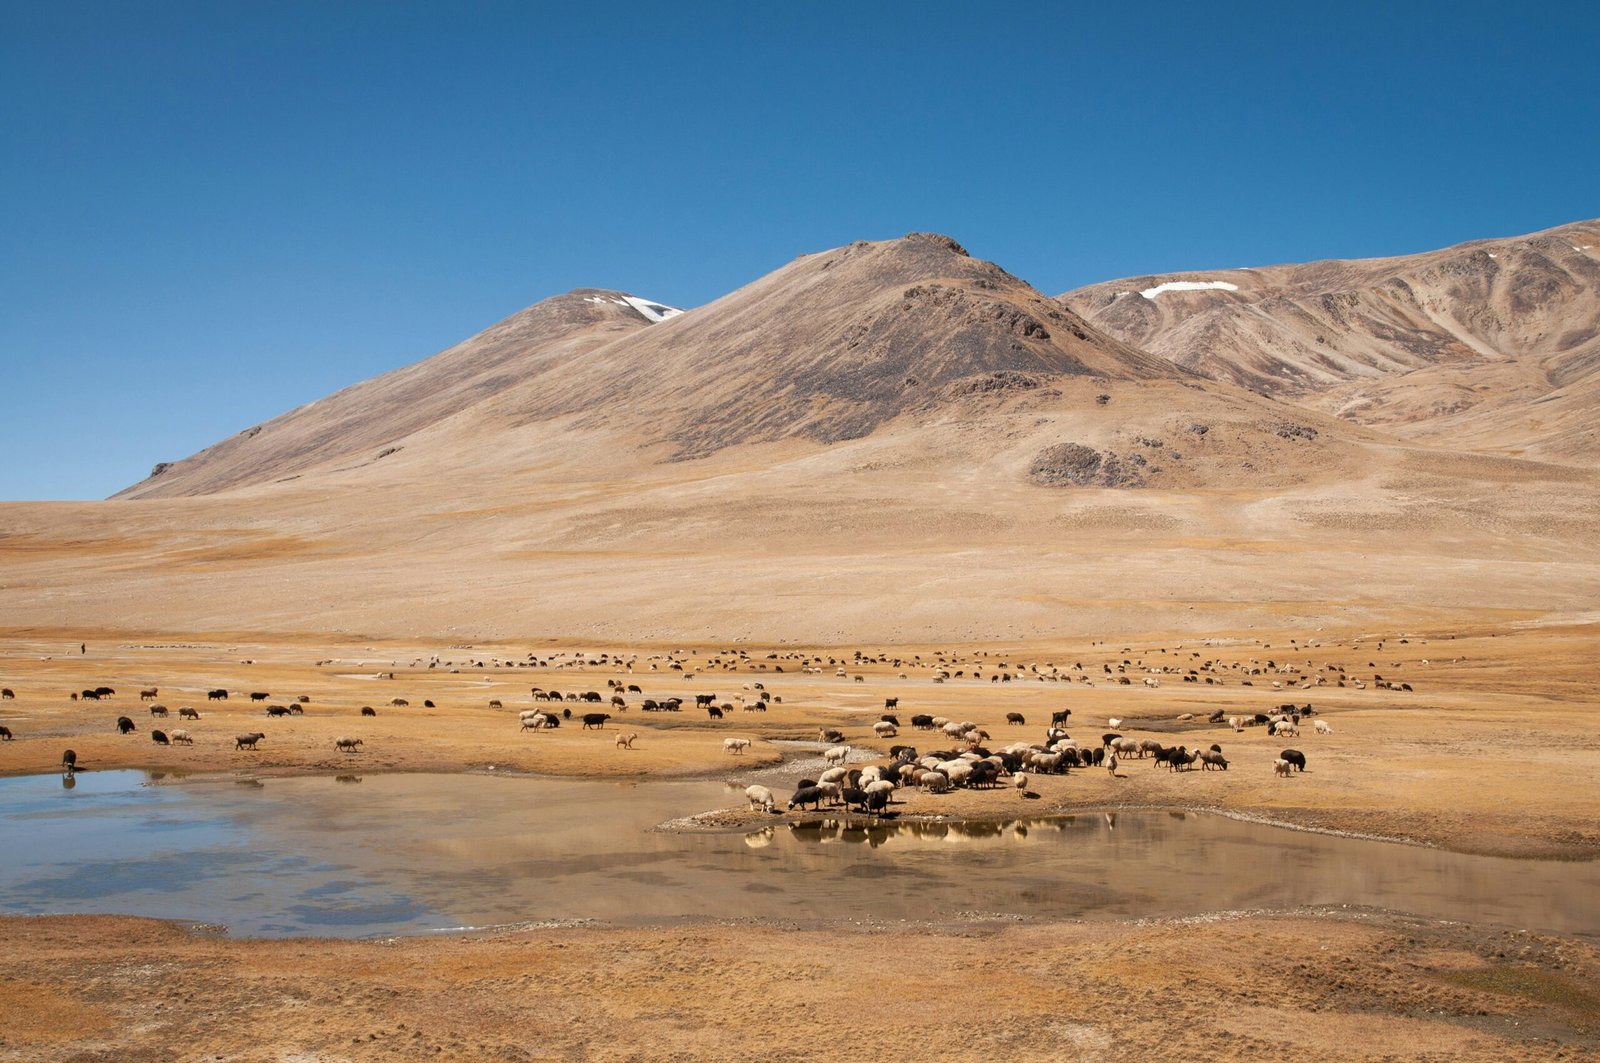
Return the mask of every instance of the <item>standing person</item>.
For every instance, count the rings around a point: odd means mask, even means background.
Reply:
[[[80,643],[80,654],[85,656],[86,652],[86,643]]]

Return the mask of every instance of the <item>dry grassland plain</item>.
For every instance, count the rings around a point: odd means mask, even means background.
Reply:
[[[890,697],[903,724],[916,712],[977,722],[998,744],[1041,737],[1052,710],[1072,708],[1068,729],[1088,746],[1118,717],[1123,735],[1225,749],[1229,771],[1168,773],[1144,762],[1036,779],[1029,814],[1137,808],[1207,809],[1295,827],[1384,838],[1466,852],[1546,859],[1593,859],[1600,851],[1600,786],[1594,774],[1593,625],[1486,625],[1451,630],[1246,633],[976,646],[444,645],[416,640],[341,643],[293,636],[130,636],[119,631],[10,631],[0,649],[1,719],[17,737],[0,745],[0,774],[55,771],[68,746],[90,767],[253,775],[395,771],[524,773],[563,777],[725,777],[735,773],[723,737],[754,739],[738,770],[783,759],[774,739],[812,740],[833,726],[856,748],[938,744],[909,726],[894,740],[871,731]],[[435,938],[263,941],[227,939],[210,930],[116,917],[6,918],[0,970],[0,1060],[666,1059],[815,1058],[819,1035],[875,1055],[940,1043],[953,1058],[1105,1058],[1600,1059],[1600,955],[1592,941],[1372,911],[1227,912],[1194,919],[998,924],[955,919],[827,926],[715,921],[674,926],[534,925]],[[605,730],[520,731],[533,688],[600,692],[607,704],[566,708],[614,713]],[[897,794],[900,818],[1005,818],[1018,814],[1014,791]],[[1212,713],[1249,714],[1310,703],[1333,732],[1285,740],[1205,722]],[[792,819],[754,815],[731,800],[698,820],[709,830]],[[1280,780],[1271,765],[1286,743],[1306,751],[1310,771]],[[304,715],[267,719],[252,690],[281,705],[305,696]],[[151,727],[189,729],[193,746],[154,745]],[[680,713],[641,712],[643,698],[685,697]],[[693,707],[702,692],[734,707],[721,721]],[[156,721],[138,692],[150,686],[173,715]],[[71,700],[69,694],[105,684],[117,693],[104,701]],[[240,731],[267,733],[256,753],[233,749]],[[641,688],[612,709],[610,681]],[[335,737],[362,737],[360,754],[336,752]],[[758,682],[775,700],[766,712],[742,711],[759,697]],[[616,748],[618,728],[639,733],[633,750]],[[121,714],[140,730],[117,734]]]

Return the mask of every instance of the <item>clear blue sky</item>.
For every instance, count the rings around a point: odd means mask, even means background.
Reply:
[[[1092,281],[1145,272],[1406,253],[1600,215],[1600,16],[1592,4],[1144,2],[1136,5],[883,3],[574,4],[0,0],[0,499],[100,498],[218,439],[383,370],[418,360],[539,299],[579,286],[615,287],[685,306],[704,303],[809,250],[918,230],[944,231],[1052,295]]]

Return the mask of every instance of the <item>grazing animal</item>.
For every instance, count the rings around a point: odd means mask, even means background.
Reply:
[[[587,713],[582,715],[582,729],[603,729],[605,721],[610,718],[610,713]]]
[[[921,787],[931,793],[944,793],[951,789],[951,782],[947,775],[938,771],[927,771],[920,778],[918,782]]]
[[[251,692],[248,698],[252,701],[265,701],[270,697],[270,693],[266,692]]]
[[[1030,781],[1029,776],[1025,773],[1019,772],[1014,775],[1012,780],[1013,784],[1019,792],[1026,792]]]
[[[828,795],[820,786],[807,786],[796,789],[788,804],[789,811],[810,804],[814,810],[819,810],[821,801]]]
[[[1118,764],[1117,758],[1114,752],[1105,759],[1105,765],[1109,773],[1112,777],[1116,777],[1116,772]]]
[[[1229,761],[1219,752],[1208,750],[1200,750],[1199,755],[1202,762],[1202,770],[1209,770],[1216,769],[1227,770]]]
[[[1279,755],[1281,759],[1293,765],[1296,770],[1301,772],[1305,771],[1306,761],[1305,755],[1300,751],[1291,748],[1282,750]]]
[[[391,707],[408,707],[410,702],[406,699],[397,697],[392,699],[390,703]]]
[[[258,741],[264,738],[266,734],[259,732],[253,732],[251,733],[244,733],[236,735],[236,751],[245,749],[254,750],[256,749]]]
[[[223,700],[228,700],[228,690],[221,688],[208,691],[207,698],[212,701]]]
[[[364,744],[360,738],[344,737],[340,737],[335,740],[335,746],[338,751],[349,753],[355,753],[359,751],[358,748]]]
[[[493,699],[488,702],[488,707],[492,709],[499,709],[503,708],[502,702],[497,699]]]
[[[168,709],[163,705],[152,705],[149,710],[150,714],[154,717],[167,717],[169,713]]]
[[[1316,733],[1323,734],[1331,734],[1332,730],[1331,725],[1325,720],[1319,719],[1314,722],[1314,729]]]
[[[377,715],[375,709],[370,706],[363,706],[360,711],[360,715],[364,717],[374,717]]]
[[[884,710],[893,710],[897,708],[898,704],[898,697],[885,697]]]
[[[120,716],[117,720],[116,725],[119,732],[125,735],[136,731],[137,729],[132,720],[125,716]]]
[[[166,745],[170,745],[170,741],[168,736],[165,731],[158,729],[153,729],[151,733],[152,742],[156,744]]]
[[[1111,718],[1107,720],[1110,727],[1114,731],[1120,729],[1124,720],[1120,718]]]
[[[69,748],[63,752],[61,764],[64,771],[70,774],[77,769],[77,755],[75,751]]]
[[[277,705],[269,705],[266,709],[266,714],[270,717],[283,717],[289,715],[290,711],[287,706]]]
[[[724,740],[722,747],[724,752],[735,754],[741,754],[752,744],[750,739],[738,738],[728,738]]]
[[[199,720],[201,718],[197,710],[191,707],[181,707],[178,711],[179,717],[183,719]]]
[[[723,711],[719,707],[712,705],[707,705],[706,709],[708,713],[708,717],[712,719],[724,719]]]
[[[176,729],[168,733],[170,741],[175,744],[193,745],[193,740],[191,734],[186,730],[180,729]]]
[[[874,731],[878,738],[889,738],[896,737],[898,733],[897,727],[893,724],[886,721],[880,721],[874,724]]]
[[[140,690],[139,695],[141,701],[154,700],[158,695],[158,688],[153,687]]]
[[[15,692],[10,688],[0,688],[0,700],[11,700],[15,698]]]
[[[933,716],[929,714],[919,714],[911,717],[912,726],[919,729],[932,729],[934,725]]]
[[[839,743],[843,741],[844,737],[843,733],[836,729],[828,729],[826,728],[819,731],[819,741],[829,743]]]
[[[619,733],[616,738],[616,747],[623,749],[633,749],[633,741],[639,736],[634,731],[627,733]]]
[[[13,740],[13,734],[9,728],[3,725],[0,725],[0,740],[9,741]]]
[[[1025,716],[1021,713],[1015,712],[1008,712],[1005,718],[1008,725],[1016,725],[1021,726],[1026,724]]]
[[[745,794],[752,810],[760,809],[770,813],[775,811],[775,799],[771,790],[765,786],[757,785],[751,785],[745,789]]]
[[[1293,767],[1290,762],[1279,757],[1275,762],[1274,767],[1274,771],[1277,776],[1284,777],[1290,777],[1293,771]]]
[[[830,748],[823,753],[823,759],[831,765],[838,765],[843,764],[848,757],[850,750],[849,746],[840,745]]]

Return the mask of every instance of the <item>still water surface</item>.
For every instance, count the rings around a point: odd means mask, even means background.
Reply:
[[[221,923],[244,936],[362,936],[553,919],[640,923],[711,917],[786,920],[1166,917],[1233,909],[1349,904],[1530,929],[1600,936],[1600,865],[1489,858],[1283,830],[1209,815],[1154,812],[1101,814],[976,825],[925,825],[848,830],[827,817],[743,834],[683,834],[649,830],[666,819],[743,803],[742,792],[717,781],[616,783],[452,775],[382,775],[252,780],[112,771],[79,774],[69,790],[57,775],[0,779],[0,913],[120,913]]]

